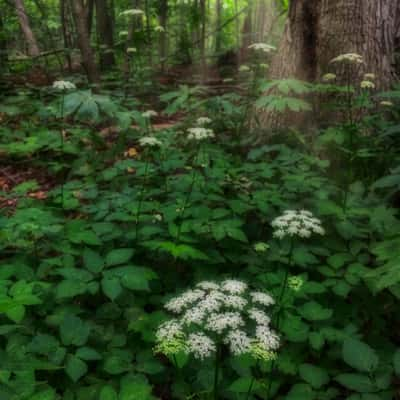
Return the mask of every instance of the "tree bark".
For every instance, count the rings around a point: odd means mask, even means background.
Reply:
[[[78,37],[78,44],[81,54],[83,63],[89,82],[94,83],[98,83],[100,79],[96,64],[94,58],[92,48],[91,49],[88,33],[87,21],[87,17],[86,12],[82,0],[71,0],[72,8],[73,13]]]
[[[100,65],[102,70],[106,70],[115,65],[115,60],[113,52],[114,48],[114,44],[113,25],[107,2],[107,0],[95,0],[96,9],[96,13],[97,29],[99,40],[100,45],[102,45],[100,55]]]
[[[23,0],[14,0],[15,8],[16,6],[16,11],[21,29],[24,35],[28,50],[28,54],[33,57],[38,56],[40,52],[35,36],[31,28],[28,16],[26,12]]]
[[[160,0],[159,19],[159,24],[164,29],[160,32],[159,41],[159,53],[161,68],[163,72],[165,68],[165,62],[167,58],[168,54],[167,28],[168,16],[168,0]]]
[[[0,72],[4,70],[7,66],[8,56],[7,41],[4,30],[4,24],[2,16],[0,12]]]
[[[364,73],[372,73],[376,75],[376,85],[378,89],[387,89],[393,81],[394,75],[396,35],[400,26],[399,0],[338,0],[334,1],[326,0],[291,0],[288,18],[283,36],[276,55],[271,66],[270,75],[274,79],[294,78],[314,82],[320,80],[323,75],[329,72],[335,72],[330,61],[338,55],[349,53],[357,53],[363,57],[364,63],[358,71],[359,76],[354,76],[354,82],[360,82]],[[271,115],[267,113],[258,113],[258,117],[262,127],[270,127]]]

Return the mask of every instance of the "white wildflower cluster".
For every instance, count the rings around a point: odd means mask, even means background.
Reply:
[[[136,53],[137,51],[138,50],[134,47],[130,47],[126,49],[126,52],[129,54]]]
[[[61,81],[54,81],[52,86],[53,88],[54,89],[64,91],[77,89],[74,83],[67,81],[59,80]]]
[[[238,280],[229,279],[221,282],[204,281],[197,284],[195,288],[188,290],[167,302],[165,308],[174,315],[172,319],[160,325],[156,333],[156,343],[155,351],[170,355],[175,354],[182,351],[202,360],[215,354],[219,346],[227,346],[233,355],[249,354],[258,359],[269,360],[275,358],[275,352],[279,346],[279,336],[271,329],[271,319],[266,311],[268,307],[274,304],[273,298],[266,293],[259,291],[251,291],[246,283]]]
[[[164,27],[160,26],[157,26],[153,29],[157,32],[163,32],[165,31]]]
[[[380,104],[381,106],[386,107],[392,107],[394,105],[393,102],[389,101],[381,101]]]
[[[266,53],[269,53],[276,50],[277,49],[273,46],[269,45],[265,43],[255,43],[250,45],[249,44],[248,48],[251,49],[258,51],[259,50]]]
[[[347,53],[338,56],[331,60],[331,63],[339,63],[358,64],[363,64],[364,62],[363,57],[360,55],[356,53]]]
[[[213,121],[210,118],[206,117],[200,117],[196,120],[196,124],[199,126],[203,126],[211,123]]]
[[[148,110],[142,113],[142,117],[147,118],[149,118],[157,116],[159,114],[156,111],[152,110]]]
[[[121,37],[126,36],[128,36],[129,32],[128,34],[128,31],[124,30],[122,31],[120,31],[118,35]]]
[[[250,71],[250,67],[246,65],[241,65],[239,68],[239,72],[248,72]]]
[[[144,13],[144,11],[139,9],[129,9],[120,13],[119,16],[136,16],[143,15]]]
[[[162,142],[156,138],[152,136],[147,136],[140,138],[139,141],[140,146],[145,147],[147,146],[152,147],[158,147],[162,145]]]
[[[202,127],[192,127],[194,128],[190,128],[186,131],[188,132],[187,138],[190,140],[194,140],[199,141],[214,137],[215,136],[213,130],[211,129],[206,128]]]
[[[304,238],[309,238],[313,233],[321,235],[325,235],[325,231],[323,228],[319,219],[314,217],[310,211],[304,210],[286,210],[283,215],[274,219],[271,224],[275,230],[273,236],[282,240],[286,236],[298,236]]]
[[[328,73],[322,76],[322,80],[325,82],[330,82],[335,80],[337,76],[335,76],[337,75],[332,73]]]
[[[375,89],[375,85],[374,82],[367,80],[363,80],[362,82],[361,80],[360,87],[363,89]]]

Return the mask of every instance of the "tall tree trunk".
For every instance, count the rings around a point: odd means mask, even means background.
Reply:
[[[23,0],[14,0],[16,11],[21,29],[24,35],[28,50],[28,54],[33,57],[38,56],[40,52],[35,36],[31,28],[28,16],[27,16]]]
[[[206,0],[199,0],[200,2],[200,14],[201,22],[200,43],[200,47],[201,69],[201,74],[202,80],[205,80],[206,70],[207,67],[206,62]]]
[[[221,50],[222,40],[222,31],[221,27],[222,23],[222,7],[221,0],[216,0],[216,20],[215,25],[216,29],[215,36],[215,54],[219,54]]]
[[[100,54],[100,63],[101,69],[105,70],[116,64],[113,52],[114,48],[113,26],[112,21],[107,2],[107,0],[95,0],[96,10],[97,31],[98,33],[99,41],[102,46]]]
[[[393,76],[395,60],[395,37],[400,23],[400,19],[398,11],[400,0],[338,0],[334,1],[326,0],[291,0],[288,18],[280,45],[271,67],[271,75],[273,79],[294,78],[310,81],[319,81],[322,75],[331,71],[333,67],[330,61],[338,55],[349,53],[358,53],[363,57],[364,63],[359,70],[360,76],[354,78],[355,82],[359,81],[364,73],[374,73],[376,77],[376,84],[379,89],[388,88],[393,81]],[[271,114],[259,112],[257,116],[263,126],[270,126]]]
[[[85,4],[86,19],[86,23],[89,40],[91,36],[93,23],[93,18],[94,10],[95,0],[88,0],[86,6]]]
[[[60,0],[60,15],[62,31],[66,59],[67,61],[68,71],[72,73],[72,60],[71,55],[72,45],[72,41],[71,34],[69,28],[69,13],[68,4],[66,0]]]
[[[145,9],[146,29],[146,33],[147,39],[146,37],[148,52],[149,50],[149,61],[151,67],[153,63],[152,50],[152,39],[150,22],[151,20],[150,7],[149,0],[144,0],[145,4]]]
[[[84,67],[86,71],[89,82],[94,83],[98,83],[100,79],[96,64],[94,58],[92,49],[90,45],[87,23],[87,14],[84,7],[82,0],[71,0],[72,8],[73,13],[78,37],[78,44],[81,54]]]
[[[7,39],[4,30],[4,22],[2,16],[0,12],[0,72],[1,72],[6,68],[8,59]]]
[[[159,41],[160,57],[161,70],[164,71],[165,67],[165,62],[168,55],[168,48],[167,33],[168,11],[168,0],[160,0],[159,19],[160,26],[164,29],[160,33]]]

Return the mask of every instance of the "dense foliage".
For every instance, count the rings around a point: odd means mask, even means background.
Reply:
[[[205,98],[201,88],[184,88],[162,94],[169,114],[185,111],[184,120],[158,130],[153,126],[154,112],[144,112],[147,106],[119,91],[94,94],[86,90],[66,90],[62,85],[55,89],[25,90],[7,98],[1,108],[0,153],[5,161],[22,169],[33,168],[53,184],[45,194],[34,178],[2,191],[0,291],[0,398],[7,400],[95,400],[206,399],[210,398],[311,400],[347,398],[353,400],[393,399],[399,388],[400,364],[399,316],[400,282],[399,266],[400,222],[398,210],[399,170],[398,124],[397,92],[386,93],[387,100],[380,104],[365,91],[353,100],[358,118],[328,127],[314,136],[287,131],[268,145],[245,151],[241,141],[246,135],[249,106],[257,93],[251,92],[249,97],[229,94]],[[215,357],[196,359],[182,351],[169,358],[155,349],[158,326],[169,318],[164,303],[202,280],[220,282],[224,279],[240,279],[254,290],[271,294],[277,300],[271,311],[272,323],[281,341],[275,357],[258,359],[248,354],[231,355],[223,345],[218,354],[219,374],[214,373]],[[313,86],[293,80],[261,84],[278,88],[282,94],[258,97],[257,103],[274,111],[310,109],[311,104],[293,95],[336,90],[331,84]],[[310,210],[322,223],[318,235],[276,234],[277,220],[286,210]]]

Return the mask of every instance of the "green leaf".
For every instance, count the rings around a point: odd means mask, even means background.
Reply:
[[[102,257],[96,252],[86,247],[83,252],[83,263],[85,267],[85,268],[94,273],[99,273],[104,267],[104,261]]]
[[[87,347],[80,347],[76,353],[76,356],[81,359],[90,361],[91,360],[98,360],[102,359],[102,356],[95,350],[91,348]]]
[[[57,285],[56,290],[56,298],[59,299],[63,299],[72,298],[79,295],[84,294],[87,290],[87,283],[78,280],[66,279],[68,280],[64,280]]]
[[[353,256],[349,254],[345,253],[339,253],[329,257],[327,260],[328,264],[335,269],[338,269],[342,267],[347,263],[348,263],[353,260]]]
[[[375,351],[368,345],[356,339],[349,338],[344,341],[342,351],[343,358],[346,363],[355,369],[361,372],[367,372],[369,373],[375,371],[379,363],[379,359]]]
[[[295,384],[291,389],[285,398],[285,400],[312,400],[316,398],[316,392],[314,392],[311,386],[306,384]]]
[[[78,346],[82,346],[87,342],[90,331],[90,328],[88,324],[76,316],[71,314],[67,314],[64,318],[60,326],[60,336],[63,344],[67,346],[72,345]]]
[[[300,307],[299,311],[302,316],[306,319],[312,321],[316,321],[325,320],[331,318],[333,311],[329,309],[323,307],[318,303],[314,301],[312,301],[304,304]]]
[[[359,374],[347,373],[349,374],[341,374],[336,377],[335,380],[345,387],[356,392],[365,393],[377,391],[377,389],[372,380],[368,376]]]
[[[113,301],[122,293],[122,287],[120,283],[120,278],[116,277],[112,277],[110,278],[103,278],[101,282],[102,289],[105,295]]]
[[[148,382],[144,375],[135,375],[129,374],[121,379],[121,388],[120,393],[119,400],[150,400],[154,398],[152,395],[152,386]]]
[[[329,376],[327,372],[323,369],[315,366],[311,364],[301,364],[299,368],[299,374],[303,380],[310,384],[314,388],[319,389],[323,386],[329,382]]]
[[[100,396],[99,400],[118,400],[118,395],[114,388],[112,386],[108,385],[105,386],[104,385],[100,392]]]
[[[109,266],[108,267],[122,264],[126,263],[130,260],[134,253],[134,249],[128,248],[123,248],[121,249],[115,249],[109,252],[106,257],[106,266]]]
[[[29,400],[54,400],[56,397],[56,393],[54,389],[50,388],[41,391],[32,396]]]
[[[7,317],[14,321],[14,322],[19,323],[22,321],[25,315],[25,307],[22,305],[14,304],[16,305],[10,305],[10,306],[5,313],[6,313]]]
[[[257,390],[261,388],[261,384],[255,380],[250,376],[246,376],[248,377],[243,377],[239,378],[232,383],[228,388],[228,390],[237,393],[247,393],[251,387],[251,391],[253,391]]]
[[[75,382],[76,382],[84,375],[85,375],[88,369],[87,364],[83,361],[81,360],[77,357],[72,355],[68,355],[67,359],[66,368],[66,372],[71,379]]]

